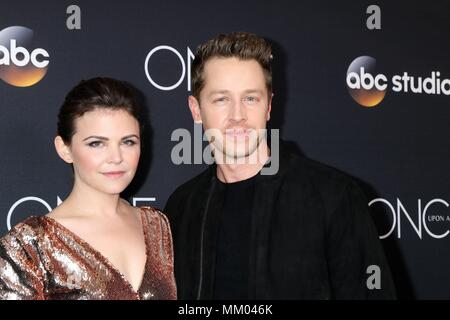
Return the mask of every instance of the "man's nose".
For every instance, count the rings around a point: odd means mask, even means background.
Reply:
[[[247,119],[246,109],[244,104],[240,101],[233,104],[230,111],[230,120],[232,120],[235,122],[239,122]]]

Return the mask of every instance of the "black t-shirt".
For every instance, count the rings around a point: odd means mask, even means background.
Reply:
[[[245,180],[232,183],[223,183],[219,181],[225,189],[223,206],[218,229],[215,274],[214,299],[248,299],[249,256],[250,234],[251,214],[252,210],[256,176]]]

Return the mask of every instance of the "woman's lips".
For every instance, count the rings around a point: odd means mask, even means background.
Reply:
[[[111,171],[109,172],[103,172],[102,174],[108,177],[113,178],[117,178],[123,176],[125,173],[125,171]]]

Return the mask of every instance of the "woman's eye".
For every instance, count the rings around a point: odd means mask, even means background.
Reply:
[[[89,143],[88,142],[88,146],[93,148],[100,147],[103,143],[100,141],[93,141]]]
[[[131,146],[136,145],[137,143],[136,141],[132,140],[125,140],[123,143],[126,145]]]

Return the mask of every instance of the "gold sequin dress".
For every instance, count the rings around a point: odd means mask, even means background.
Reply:
[[[173,271],[173,253],[171,232],[167,218],[160,212],[150,207],[141,207],[140,211],[145,239],[147,259],[143,278],[137,293],[126,279],[103,255],[57,221],[47,216],[32,216],[12,228],[10,232],[0,239],[0,299],[103,299],[114,300],[125,299],[129,300],[140,299],[176,299],[176,286]]]

